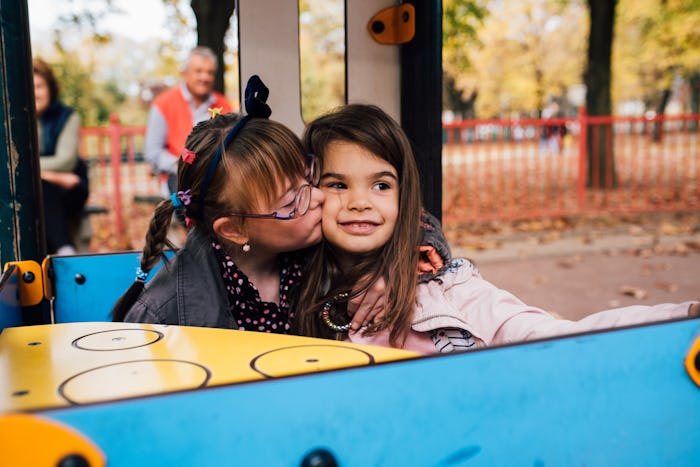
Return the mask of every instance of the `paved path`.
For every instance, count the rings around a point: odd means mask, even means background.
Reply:
[[[557,312],[566,318],[577,319],[590,313],[607,308],[637,304],[650,304],[700,299],[700,233],[688,233],[684,235],[651,234],[643,231],[622,233],[618,232],[576,233],[550,240],[544,237],[521,237],[502,240],[499,247],[480,250],[465,248],[453,248],[454,255],[470,257],[478,266],[485,278],[496,285],[513,293],[529,304]]]

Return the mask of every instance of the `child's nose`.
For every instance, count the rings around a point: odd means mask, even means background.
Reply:
[[[371,208],[371,204],[367,196],[360,190],[349,190],[347,200],[347,208],[350,210],[363,210]]]

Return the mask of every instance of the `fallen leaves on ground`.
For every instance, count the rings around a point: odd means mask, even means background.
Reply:
[[[536,285],[543,285],[548,283],[550,278],[546,275],[538,275],[533,278],[533,283]]]
[[[574,256],[560,260],[556,263],[558,267],[564,268],[567,269],[571,269],[575,267],[582,261],[582,256],[580,255],[574,255]]]
[[[649,276],[653,275],[653,273],[661,271],[665,272],[666,271],[670,271],[672,268],[671,264],[667,262],[660,263],[646,263],[641,266],[643,276]]]
[[[669,238],[696,235],[700,232],[700,212],[671,213],[609,214],[605,215],[573,217],[561,217],[525,220],[506,220],[449,222],[444,225],[445,234],[451,246],[482,250],[501,248],[503,243],[513,240],[526,241],[533,244],[547,244],[557,241],[565,235],[578,235],[582,244],[590,244],[607,235],[630,235],[630,248],[623,253],[644,257],[667,254],[686,255],[692,252],[700,251],[700,239],[680,239],[675,243],[659,243],[661,236],[667,242]],[[645,246],[650,243],[654,246]]]
[[[654,285],[658,288],[665,291],[669,293],[673,293],[678,291],[679,289],[679,285],[673,282],[661,280],[657,281],[656,281]]]
[[[644,289],[640,287],[633,286],[627,285],[622,285],[619,290],[622,294],[630,296],[636,299],[643,300],[648,296],[648,292]]]

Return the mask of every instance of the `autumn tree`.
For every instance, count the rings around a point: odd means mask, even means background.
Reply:
[[[478,93],[476,104],[476,116],[481,118],[523,116],[539,116],[546,103],[551,100],[565,101],[568,88],[580,84],[584,62],[585,10],[579,2],[489,2],[490,9],[476,32],[476,38],[468,44],[462,44],[462,54],[468,55],[460,63],[466,64],[456,76],[455,85],[467,96]],[[447,57],[452,53],[446,43],[444,53]]]
[[[612,62],[611,61],[617,0],[588,0],[590,23],[590,30],[588,37],[587,67],[584,76],[586,88],[586,107],[588,115],[595,116],[612,116],[611,99]],[[617,185],[613,149],[614,134],[612,130],[612,125],[608,124],[589,129],[587,136],[588,163],[587,174],[587,186],[593,186],[594,179],[613,187]]]
[[[225,67],[224,61],[225,43],[224,39],[230,23],[230,19],[233,13],[235,1],[231,0],[227,1],[215,0],[191,0],[191,7],[195,15],[197,23],[197,45],[209,47],[214,52],[217,57],[218,65],[215,78],[214,87],[217,91],[224,93],[224,75]]]
[[[80,61],[76,55],[63,53],[53,68],[60,86],[60,96],[62,101],[74,108],[80,113],[83,125],[88,126],[104,125],[108,122],[110,113],[116,108],[125,102],[126,98],[125,94],[120,90],[116,79],[111,79],[101,85],[97,85],[91,77],[94,73],[87,65]]]
[[[302,98],[301,103],[302,117],[306,122],[345,102],[345,47],[343,7],[343,0],[302,0],[299,5],[300,21],[300,73]]]
[[[690,2],[667,0],[644,0],[634,1],[634,8],[627,7],[629,0],[621,0],[614,51],[614,61],[617,70],[619,65],[621,79],[615,79],[614,94],[620,100],[642,100],[645,110],[653,110],[657,116],[664,116],[671,96],[685,85],[690,92],[682,112],[697,112],[700,93],[700,55],[697,50],[700,46],[700,9]],[[655,125],[655,137],[658,138],[661,125]]]
[[[474,105],[478,94],[477,90],[460,81],[460,77],[473,67],[469,54],[470,49],[478,46],[477,32],[483,23],[484,19],[488,12],[483,1],[453,0],[443,0],[443,107],[454,111],[463,117],[475,118]]]

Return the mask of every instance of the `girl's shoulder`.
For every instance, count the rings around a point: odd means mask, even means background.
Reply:
[[[465,258],[454,258],[449,260],[439,272],[431,280],[431,282],[447,283],[451,283],[456,281],[465,280],[472,277],[482,278],[480,272],[477,266],[469,260]]]
[[[448,264],[445,272],[455,274],[461,271],[464,272],[468,272],[476,275],[480,277],[481,276],[480,272],[478,268],[474,263],[469,260],[465,258],[453,258]]]
[[[453,258],[447,262],[437,275],[429,280],[419,282],[417,292],[419,296],[423,294],[433,295],[437,294],[439,295],[467,283],[473,284],[484,282],[479,270],[471,261],[465,258]]]

